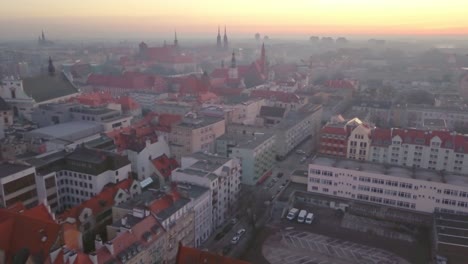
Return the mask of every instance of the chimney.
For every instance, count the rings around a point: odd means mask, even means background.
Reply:
[[[114,247],[112,241],[107,241],[105,244],[105,245],[109,252],[113,257],[114,254]]]
[[[96,235],[95,242],[95,250],[97,250],[103,246],[103,243],[101,238],[100,235]]]
[[[96,252],[91,252],[89,255],[89,257],[92,263],[94,264],[98,264],[98,260]]]

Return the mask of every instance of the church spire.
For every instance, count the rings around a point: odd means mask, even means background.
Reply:
[[[217,48],[221,48],[222,46],[221,39],[220,30],[220,26],[218,26],[218,30],[217,41]]]
[[[49,55],[49,59],[48,72],[50,76],[56,75],[55,74],[55,68],[53,64],[53,62],[50,56]]]
[[[227,49],[228,49],[228,39],[226,29],[226,25],[224,28],[224,48]]]
[[[43,30],[42,29],[42,34],[41,35],[42,41],[45,41],[45,35]]]
[[[266,55],[265,46],[263,42],[262,46],[261,51],[260,63],[261,61],[261,69],[264,74],[265,74],[266,68],[267,67],[266,64]]]
[[[231,68],[236,68],[236,61],[235,54],[234,50],[233,50],[231,62]]]
[[[178,45],[177,32],[176,30],[175,30],[174,34],[175,32],[174,37],[174,46],[177,47],[178,47]]]

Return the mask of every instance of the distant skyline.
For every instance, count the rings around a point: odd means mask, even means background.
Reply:
[[[468,1],[464,0],[304,0],[277,1],[273,0],[243,0],[229,1],[215,0],[195,1],[173,0],[169,1],[153,0],[86,0],[74,1],[52,0],[19,0],[17,1],[2,1],[0,12],[0,31],[3,39],[33,39],[38,37],[42,29],[46,30],[46,35],[52,39],[97,38],[132,38],[148,36],[150,38],[164,38],[177,29],[181,37],[207,37],[216,35],[217,27],[227,25],[229,36],[252,36],[256,32],[270,36],[353,35],[468,35]]]

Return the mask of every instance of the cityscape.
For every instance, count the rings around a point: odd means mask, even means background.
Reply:
[[[205,1],[109,1],[27,1],[1,3],[0,52],[0,264],[424,264],[468,264],[468,21],[463,10],[468,10],[468,1],[372,1],[368,0],[223,2]]]

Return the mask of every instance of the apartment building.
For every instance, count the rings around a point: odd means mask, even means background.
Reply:
[[[36,171],[34,167],[26,164],[2,163],[0,166],[0,205],[5,208],[7,208],[19,202],[23,203],[26,208],[30,208],[39,204],[37,187],[36,186]]]
[[[129,229],[139,219],[154,215],[159,225],[166,233],[165,241],[161,242],[162,247],[159,252],[154,252],[154,254],[159,254],[156,258],[167,261],[165,263],[174,263],[177,252],[177,245],[180,241],[184,244],[193,246],[195,238],[194,226],[194,213],[192,199],[183,196],[175,189],[165,191],[160,191],[149,189],[129,200],[113,207],[112,211],[113,219],[113,224],[107,227],[108,238],[112,239],[119,236],[123,232]]]
[[[233,103],[217,104],[204,104],[202,109],[199,111],[201,115],[211,117],[220,117],[225,119],[227,124],[238,124],[251,125],[255,124],[256,119],[260,112],[260,108],[265,104],[265,100],[261,99],[253,99],[240,102]]]
[[[172,174],[172,181],[180,183],[188,183],[209,188],[212,202],[212,231],[221,226],[231,217],[234,212],[235,206],[239,196],[241,180],[241,166],[240,161],[236,158],[227,158],[199,152],[187,157],[182,158],[181,168],[174,170]]]
[[[307,191],[353,200],[357,200],[386,206],[395,207],[426,213],[443,212],[468,214],[468,178],[456,174],[416,168],[413,169],[399,166],[385,165],[367,162],[318,156],[309,165]]]
[[[55,173],[56,182],[60,199],[59,203],[63,209],[70,208],[81,203],[98,194],[104,187],[107,183],[116,183],[127,179],[131,171],[131,165],[128,159],[117,154],[95,149],[89,149],[85,147],[79,147],[70,152],[62,151],[50,153],[28,160],[29,164],[40,167],[41,175],[45,175],[49,176]]]
[[[199,247],[211,236],[212,232],[212,199],[211,194],[209,188],[187,183],[178,183],[177,186],[178,191],[184,196],[190,198],[192,201],[194,212],[194,225],[195,239],[194,246]]]
[[[199,151],[205,151],[214,152],[214,143],[216,139],[225,133],[225,121],[223,118],[207,117],[198,117],[196,114],[192,113],[183,118],[182,122],[174,125],[171,132],[169,139],[172,154],[179,160],[181,157],[186,156]]]
[[[468,145],[468,136],[444,130],[429,130],[409,128],[408,129],[392,128],[376,128],[362,122],[359,119],[355,118],[346,122],[330,123],[323,127],[321,136],[319,154],[374,162],[386,164],[413,167],[464,174],[468,174],[468,157],[467,153]]]
[[[216,153],[224,157],[237,158],[240,160],[242,167],[242,178],[241,183],[249,185],[255,185],[266,174],[271,170],[274,164],[276,155],[275,143],[275,134],[270,132],[263,133],[258,133],[243,135],[232,133],[223,135],[216,140]]]

